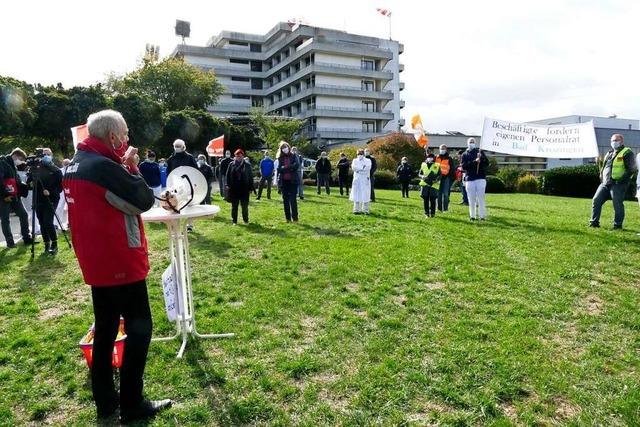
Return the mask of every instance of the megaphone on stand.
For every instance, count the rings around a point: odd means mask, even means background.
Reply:
[[[205,177],[198,169],[188,166],[180,166],[172,171],[167,178],[167,185],[166,190],[161,193],[159,198],[161,207],[166,210],[178,213],[188,206],[199,205],[206,198],[208,184]]]

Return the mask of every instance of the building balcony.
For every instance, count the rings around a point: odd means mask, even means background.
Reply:
[[[399,118],[398,125],[401,126],[405,126],[405,120],[406,119],[402,118],[400,120]]]
[[[321,138],[324,139],[363,139],[372,138],[380,135],[380,132],[366,132],[361,129],[347,128],[319,128],[312,130],[303,130],[301,133],[307,137],[313,139]]]
[[[253,89],[249,86],[235,85],[224,85],[225,88],[224,93],[227,94],[246,95],[263,96],[265,90],[259,89]]]
[[[399,54],[402,54],[404,51],[404,44],[400,43],[399,44]]]
[[[317,85],[314,87],[304,88],[294,95],[267,106],[266,105],[267,112],[271,112],[277,109],[280,109],[289,105],[300,101],[308,96],[315,95],[323,95],[339,97],[382,100],[393,100],[394,96],[393,92],[387,91],[380,91],[366,92],[354,87],[337,87],[333,85]]]
[[[405,107],[405,102],[404,100],[400,100],[399,103],[399,105],[401,109]]]
[[[404,64],[399,64],[398,68],[399,72],[403,72],[405,68]]]
[[[401,91],[405,89],[405,84],[404,82],[400,82],[399,85],[399,90]]]
[[[206,108],[210,111],[216,113],[248,113],[251,106],[250,104],[242,104],[226,103],[224,104],[215,104]]]
[[[304,110],[297,114],[295,117],[305,119],[311,117],[321,117],[344,118],[378,120],[384,120],[388,121],[394,118],[393,112],[387,110],[379,111],[367,111],[360,108],[350,108],[327,106],[323,107],[315,107]]]

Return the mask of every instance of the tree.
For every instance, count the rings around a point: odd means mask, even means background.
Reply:
[[[269,149],[275,149],[280,141],[286,141],[294,145],[302,140],[298,133],[305,121],[299,119],[282,117],[267,116],[262,108],[253,108],[250,112],[250,116],[259,130],[259,135]]]
[[[105,89],[100,83],[89,87],[81,87],[77,86],[60,92],[67,94],[71,99],[71,120],[75,123],[74,126],[86,123],[87,118],[91,114],[111,107],[111,100]]]
[[[70,152],[70,145],[69,141],[71,140],[70,127],[74,126],[78,124],[73,117],[72,100],[70,96],[65,93],[61,86],[44,88],[40,87],[38,93],[34,94],[37,105],[36,112],[37,118],[33,126],[33,133],[36,135],[52,141],[55,147],[50,147],[55,151],[61,151],[66,157]]]
[[[113,108],[121,113],[126,120],[129,130],[129,137],[132,144],[140,149],[152,146],[162,137],[164,123],[160,104],[146,96],[137,94],[128,94],[124,95],[118,95],[113,98]]]
[[[0,76],[0,136],[18,135],[22,135],[26,134],[36,118],[35,110],[36,106],[33,87],[27,83],[8,77]]]
[[[412,135],[396,132],[377,139],[368,144],[368,148],[371,153],[375,155],[380,169],[386,169],[394,171],[396,166],[400,163],[402,157],[407,157],[409,163],[414,169],[418,168],[425,157],[425,150],[419,146]]]
[[[146,96],[159,103],[165,111],[178,111],[186,109],[204,109],[208,105],[216,104],[218,98],[223,92],[223,87],[218,81],[213,71],[205,71],[186,63],[180,58],[168,58],[160,62],[144,61],[140,68],[121,77],[112,77],[106,82],[113,94],[136,94]]]

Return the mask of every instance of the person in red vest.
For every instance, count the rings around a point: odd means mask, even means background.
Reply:
[[[149,271],[148,249],[142,220],[140,214],[154,206],[153,190],[149,187],[140,173],[135,160],[137,149],[128,146],[128,127],[121,114],[113,110],[105,110],[90,115],[87,120],[89,136],[80,143],[71,164],[67,167],[63,182],[64,195],[68,204],[69,222],[74,249],[85,283],[90,284],[95,319],[91,381],[98,418],[112,418],[120,406],[120,418],[123,423],[149,417],[172,404],[171,400],[150,401],[143,397],[143,377],[152,331],[152,321],[146,283],[146,278]],[[112,353],[120,322],[120,316],[124,319],[126,338],[123,362],[120,372],[120,391],[119,396],[113,382]]]
[[[440,212],[447,212],[449,207],[450,195],[451,188],[455,179],[456,166],[452,157],[450,157],[447,146],[443,144],[439,148],[439,153],[435,158],[435,163],[439,164],[441,173],[440,190],[438,194],[437,207]]]

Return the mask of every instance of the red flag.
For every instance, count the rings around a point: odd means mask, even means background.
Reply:
[[[376,9],[380,14],[384,16],[389,17],[391,16],[391,11],[387,9],[380,8],[376,8]]]
[[[222,157],[224,154],[224,134],[218,137],[210,140],[206,150],[209,155],[213,157]]]
[[[75,127],[70,128],[72,135],[74,149],[77,147],[78,143],[82,142],[83,140],[89,136],[87,124],[83,124]]]

